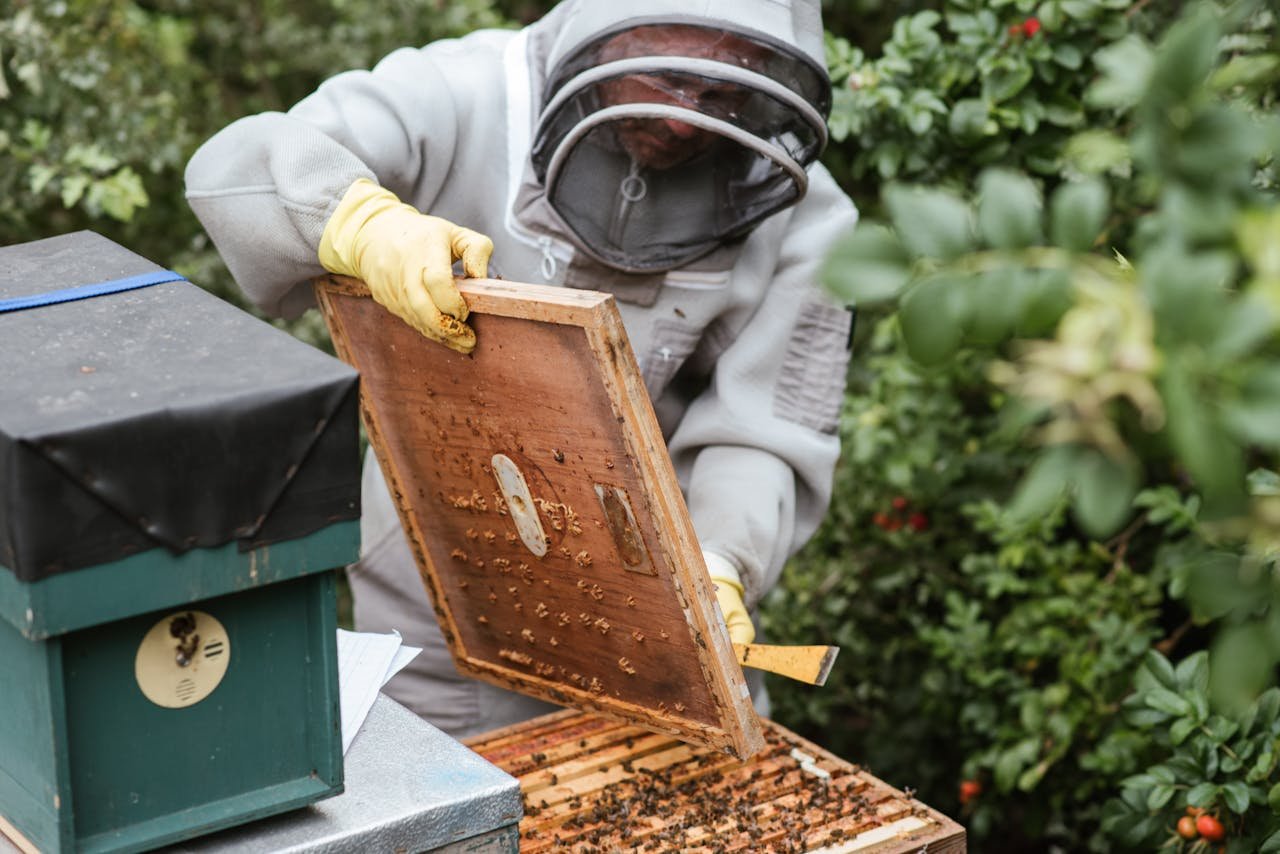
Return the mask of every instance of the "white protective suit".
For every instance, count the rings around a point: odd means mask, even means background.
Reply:
[[[816,273],[829,248],[857,220],[854,206],[820,165],[808,165],[804,196],[716,249],[674,269],[629,273],[601,263],[550,205],[530,157],[539,115],[551,94],[542,90],[553,68],[587,38],[631,20],[694,22],[780,44],[823,74],[822,33],[817,0],[653,0],[649,2],[565,0],[539,21],[519,31],[488,30],[390,54],[372,70],[339,73],[287,113],[268,113],[242,118],[214,136],[193,156],[186,174],[188,200],[245,293],[268,314],[292,317],[313,304],[308,278],[323,274],[316,252],[325,223],[350,185],[358,178],[370,178],[416,208],[488,235],[496,245],[489,271],[506,279],[609,291],[616,296],[702,546],[738,570],[749,609],[776,582],[785,560],[811,536],[827,507],[838,449],[836,430],[847,364],[850,314],[820,291]],[[364,472],[361,561],[350,569],[358,630],[395,631],[425,652],[386,687],[389,694],[454,736],[481,732],[550,710],[551,706],[458,675],[443,641],[376,462],[370,455]]]

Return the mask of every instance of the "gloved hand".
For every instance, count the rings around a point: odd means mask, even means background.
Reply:
[[[703,552],[714,587],[717,603],[727,625],[731,641],[736,644],[749,644],[755,640],[755,629],[743,601],[744,589],[736,568],[728,559],[714,553]]]
[[[362,178],[351,184],[326,225],[317,251],[321,265],[331,272],[361,278],[368,286],[374,300],[429,338],[465,354],[475,348],[475,332],[465,324],[469,309],[456,287],[451,269],[454,261],[461,258],[466,276],[484,277],[493,247],[490,238],[437,217],[425,215],[373,182]]]

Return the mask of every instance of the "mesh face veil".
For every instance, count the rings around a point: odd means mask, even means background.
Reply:
[[[793,47],[761,35],[749,35],[703,25],[647,23],[604,32],[567,55],[551,72],[535,136],[532,164],[554,210],[577,237],[582,249],[604,264],[628,272],[658,272],[686,264],[745,234],[768,216],[800,200],[807,187],[806,167],[815,160],[825,143],[830,87],[824,68]]]

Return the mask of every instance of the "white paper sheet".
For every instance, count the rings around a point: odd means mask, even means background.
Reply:
[[[340,703],[344,756],[367,716],[381,687],[419,653],[422,649],[403,646],[401,637],[397,631],[390,634],[359,633],[337,629]]]

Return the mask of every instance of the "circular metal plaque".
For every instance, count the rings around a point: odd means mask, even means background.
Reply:
[[[151,702],[166,708],[184,708],[199,702],[212,693],[225,675],[230,659],[230,645],[226,630],[217,619],[204,612],[187,610],[169,614],[156,623],[147,633],[140,644],[135,660],[135,677],[142,692]]]

